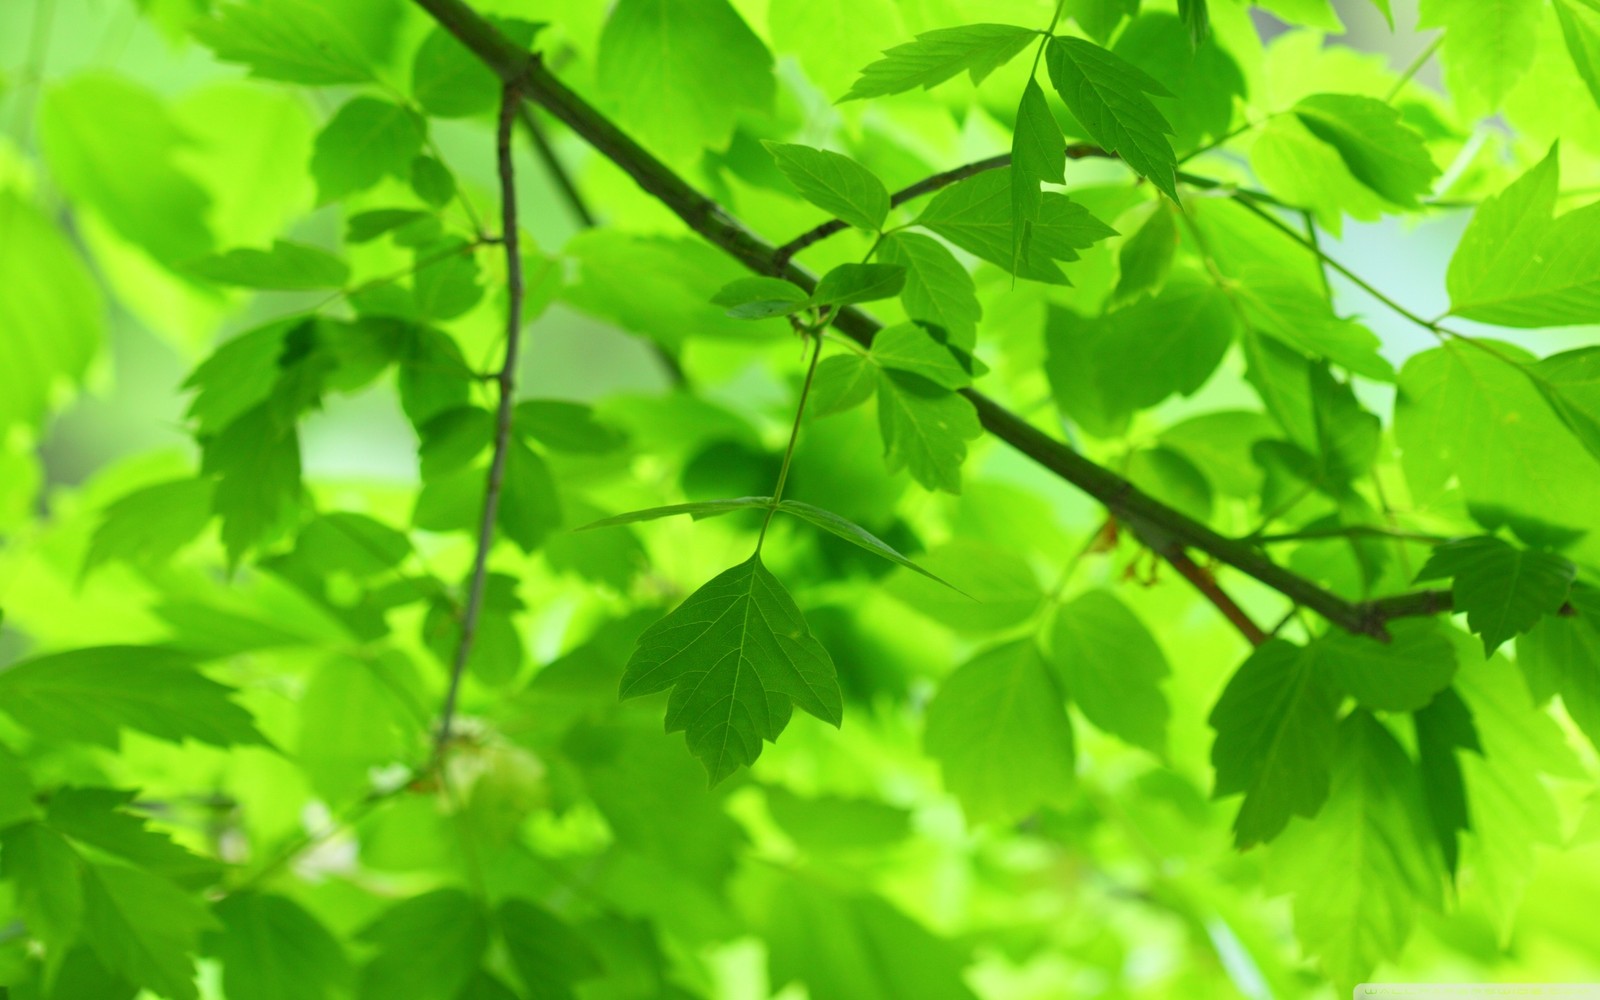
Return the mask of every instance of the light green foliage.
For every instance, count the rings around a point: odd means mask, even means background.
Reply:
[[[1100,728],[1159,755],[1165,754],[1170,710],[1160,684],[1170,671],[1165,656],[1144,623],[1109,591],[1092,590],[1081,595],[1058,610],[1051,631],[1050,662],[1070,698],[1090,721]]]
[[[1520,77],[1529,69],[1535,59],[1537,27],[1542,5],[1535,0],[1421,0],[1419,28],[1445,28],[1445,62],[1450,88],[1463,96],[1470,95],[1493,108],[1498,106]]]
[[[1594,204],[1554,216],[1560,172],[1555,149],[1507,189],[1479,206],[1451,261],[1447,280],[1453,315],[1513,327],[1548,327],[1592,322],[1600,297],[1600,210]]]
[[[924,740],[928,753],[940,763],[946,788],[959,798],[968,817],[975,822],[1020,820],[1042,806],[1068,802],[1073,786],[1074,740],[1062,693],[1034,642],[1020,641],[983,651],[946,678],[928,709]]]
[[[1419,904],[1436,905],[1441,892],[1437,850],[1429,835],[1414,770],[1397,740],[1372,716],[1359,710],[1341,722],[1333,748],[1335,765],[1326,803],[1314,820],[1296,819],[1273,845],[1269,861],[1273,885],[1293,893],[1298,937],[1340,989],[1368,979],[1378,962],[1396,955],[1410,932]]]
[[[1595,747],[1600,745],[1600,258],[1593,190],[1600,173],[1600,0],[1151,0],[61,0],[0,4],[0,990],[19,1000],[1004,1000],[1077,996],[1326,999],[1361,981],[1597,981]]]
[[[1145,95],[1170,96],[1168,89],[1137,68],[1107,50],[1080,39],[1058,37],[1051,40],[1046,55],[1051,81],[1069,110],[1094,142],[1119,155],[1135,170],[1176,202],[1175,173],[1176,157],[1166,136],[1172,132],[1171,126]]]
[[[850,158],[834,152],[799,145],[768,142],[766,146],[773,155],[780,171],[808,201],[853,225],[874,232],[881,228],[889,210],[889,194],[880,179]]]
[[[916,41],[896,46],[885,53],[885,57],[865,67],[842,101],[895,94],[918,87],[929,89],[966,70],[974,84],[981,83],[987,76],[1010,60],[1036,37],[1036,32],[1019,26],[1000,24],[971,24],[959,27],[943,28],[918,34]]]
[[[740,111],[763,111],[771,105],[774,93],[770,54],[727,0],[685,0],[669,3],[658,0],[622,0],[612,9],[600,38],[596,72],[603,93],[617,106],[621,120],[668,156],[681,159],[707,146],[720,147],[727,141]]]
[[[1429,154],[1421,134],[1403,124],[1400,113],[1382,101],[1353,95],[1318,94],[1303,99],[1295,105],[1295,114],[1312,133],[1335,148],[1353,176],[1386,199],[1406,207],[1416,207],[1418,196],[1428,192],[1439,173]]]
[[[1516,547],[1495,537],[1484,536],[1451,542],[1437,548],[1418,574],[1419,581],[1450,579],[1455,611],[1466,614],[1470,629],[1481,636],[1486,656],[1515,636],[1530,630],[1543,616],[1556,613],[1563,606],[1577,571],[1571,562],[1559,555]]]
[[[8,290],[0,299],[0,325],[7,333],[0,341],[0,430],[22,422],[35,423],[43,414],[52,392],[63,378],[80,379],[103,334],[99,292],[80,260],[39,211],[13,192],[0,191],[0,228],[7,236],[0,244],[0,286]]]
[[[775,741],[787,724],[794,705],[824,721],[839,725],[842,707],[834,666],[826,650],[811,636],[792,598],[756,555],[706,583],[673,612],[643,632],[623,675],[621,692],[624,699],[671,689],[667,713],[667,732],[685,731],[690,751],[702,761],[713,784],[760,756],[762,740]]]
[[[1335,757],[1337,701],[1313,651],[1276,638],[1261,646],[1234,674],[1210,715],[1210,724],[1217,734],[1211,754],[1216,773],[1215,796],[1245,795],[1234,824],[1237,844],[1244,848],[1276,837],[1294,816],[1315,817],[1328,796],[1331,764]]]
[[[915,221],[959,247],[983,259],[1015,271],[1018,276],[1056,284],[1067,283],[1055,261],[1073,261],[1079,258],[1079,252],[1116,233],[1071,199],[1054,192],[1041,193],[1038,214],[1030,229],[1030,255],[1019,261],[1013,254],[1010,169],[989,171],[948,188],[933,199]]]
[[[391,102],[370,98],[356,98],[340,107],[316,138],[310,169],[317,183],[319,203],[326,203],[372,187],[384,176],[407,177],[413,160],[421,149],[425,136],[425,123],[414,111]]]

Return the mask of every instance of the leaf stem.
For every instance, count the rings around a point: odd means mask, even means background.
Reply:
[[[1392,104],[1423,67],[1439,50],[1444,40],[1445,34],[1441,32],[1422,50],[1404,70],[1384,98],[1384,102]]]
[[[435,744],[435,762],[439,761],[448,747],[462,679],[470,658],[483,605],[489,552],[493,545],[513,425],[515,381],[521,335],[524,293],[512,151],[512,133],[522,96],[519,83],[514,80],[504,84],[497,131],[497,160],[501,192],[502,243],[505,249],[509,298],[506,325],[506,350],[503,364],[496,377],[499,392],[494,443],[467,597],[461,620],[461,628]]]
[[[778,506],[781,501],[798,439],[804,411],[819,363],[823,340],[819,329],[814,328],[806,330],[806,336],[810,338],[813,348],[811,360],[807,368],[797,405],[794,419],[785,452],[770,503],[767,508],[756,546],[756,554],[760,553],[768,529]]]

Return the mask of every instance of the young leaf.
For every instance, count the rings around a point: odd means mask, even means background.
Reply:
[[[408,176],[413,160],[421,150],[426,132],[426,122],[413,111],[391,102],[369,97],[357,97],[340,107],[316,139],[310,170],[317,183],[319,204],[325,204],[374,186],[386,174],[403,180]]]
[[[257,289],[306,290],[341,287],[349,276],[349,268],[342,260],[317,247],[277,239],[269,250],[240,248],[190,262],[185,269],[196,276],[221,284]]]
[[[157,565],[168,559],[199,535],[211,518],[213,484],[204,478],[188,478],[154,484],[126,494],[108,506],[91,540],[84,564],[85,574],[107,561],[118,560],[149,566]]]
[[[1237,845],[1242,849],[1275,838],[1294,816],[1314,817],[1328,796],[1330,768],[1335,751],[1338,698],[1321,676],[1314,654],[1287,641],[1274,639],[1260,646],[1234,674],[1210,715],[1209,722],[1217,735],[1210,755],[1216,771],[1214,798],[1243,793],[1245,797],[1234,825]]]
[[[1078,260],[1078,251],[1117,233],[1067,196],[1054,192],[1042,193],[1038,217],[1031,230],[1029,257],[1018,261],[1013,254],[1010,167],[985,172],[947,188],[934,197],[915,223],[930,229],[962,249],[1024,277],[1053,284],[1070,284],[1052,261]]]
[[[901,301],[908,317],[943,329],[952,344],[970,351],[976,345],[976,324],[983,314],[972,277],[943,243],[922,233],[900,231],[885,235],[879,245],[877,259],[883,263],[899,265],[906,269],[906,282],[901,294]]]
[[[1420,133],[1403,123],[1400,112],[1389,104],[1374,98],[1348,94],[1317,94],[1299,100],[1293,112],[1312,133],[1335,148],[1352,174],[1373,190],[1398,205],[1416,208],[1418,196],[1428,192],[1439,175]]]
[[[812,415],[825,416],[852,408],[865,402],[876,391],[879,369],[869,358],[853,353],[828,357],[822,361],[817,370],[808,407]]]
[[[889,192],[877,176],[849,157],[836,153],[795,144],[769,142],[764,144],[775,158],[778,168],[806,200],[855,227],[874,232],[881,228],[890,207]]]
[[[806,521],[861,548],[900,566],[904,567],[955,590],[960,589],[923,568],[859,525],[831,511],[801,501],[783,500],[778,504],[778,510]]]
[[[839,306],[893,297],[898,295],[905,284],[906,272],[902,266],[888,264],[864,264],[849,263],[839,265],[826,273],[819,282],[813,295],[811,305]]]
[[[1316,640],[1311,647],[1330,681],[1367,708],[1382,711],[1416,711],[1427,705],[1437,694],[1448,687],[1458,667],[1454,647],[1441,633],[1437,623],[1429,619],[1395,621],[1388,626],[1392,638],[1387,643],[1345,632],[1332,632]]]
[[[1575,67],[1587,86],[1597,105],[1600,105],[1600,4],[1593,0],[1555,0],[1554,4],[1567,49]]]
[[[357,993],[359,1000],[383,1000],[403,995],[454,998],[474,975],[490,942],[490,921],[477,902],[460,889],[439,889],[396,902],[357,935],[378,951],[361,971]]]
[[[214,911],[222,926],[222,933],[209,936],[207,951],[222,961],[223,985],[230,1000],[329,1000],[350,979],[349,963],[338,940],[316,918],[287,897],[246,891],[233,893],[218,903]]]
[[[1553,148],[1545,158],[1506,189],[1483,203],[1475,212],[1451,260],[1447,276],[1452,315],[1504,326],[1534,328],[1592,323],[1600,307],[1600,202],[1554,217],[1559,184],[1558,151]]]
[[[1170,671],[1165,655],[1146,626],[1126,605],[1107,590],[1089,590],[1063,606],[1057,614],[1051,631],[1050,662],[1069,697],[1092,723],[1104,731],[1163,757],[1166,752],[1169,706],[1160,685]]]
[[[728,0],[676,0],[668,5],[655,0],[621,0],[612,7],[600,36],[595,75],[601,93],[618,106],[622,124],[673,159],[684,159],[708,147],[723,148],[741,111],[764,112],[771,107],[775,90],[771,54]]]
[[[891,472],[907,467],[913,477],[926,488],[956,493],[960,492],[960,469],[966,455],[966,442],[981,435],[982,428],[974,408],[968,400],[913,373],[883,369],[878,378],[879,422],[888,467]]]
[[[1573,585],[1569,599],[1575,614],[1545,616],[1530,630],[1516,639],[1516,661],[1524,676],[1535,703],[1542,706],[1558,693],[1569,716],[1595,747],[1600,747],[1600,594],[1595,588],[1581,583]]]
[[[170,1000],[198,1000],[192,957],[202,932],[217,926],[203,902],[177,889],[172,883],[137,868],[85,863],[83,880],[84,904],[84,936],[107,969]]]
[[[1049,40],[1047,65],[1052,82],[1067,107],[1093,141],[1120,157],[1176,203],[1176,157],[1165,135],[1173,133],[1171,126],[1145,95],[1171,96],[1165,87],[1118,56],[1087,40],[1058,36]]]
[[[1443,56],[1446,80],[1452,93],[1465,96],[1474,91],[1492,111],[1497,108],[1512,88],[1533,64],[1537,47],[1538,27],[1543,6],[1535,0],[1422,0],[1419,9],[1418,29],[1445,28]]]
[[[1025,87],[1019,107],[1013,136],[1011,164],[1012,200],[1012,257],[1015,262],[1027,256],[1033,226],[1037,223],[1042,203],[1041,183],[1061,184],[1064,180],[1065,152],[1063,135],[1036,80],[1030,79]]]
[[[787,723],[794,705],[837,727],[842,718],[842,700],[832,660],[825,649],[812,637],[791,597],[756,555],[714,578],[641,635],[621,681],[621,697],[630,698],[670,689],[666,719],[667,732],[685,731],[689,749],[704,764],[713,785],[760,756],[762,740],[775,741]]]
[[[1457,754],[1466,751],[1482,752],[1471,713],[1454,688],[1445,688],[1426,707],[1413,713],[1424,800],[1429,819],[1448,871],[1455,876],[1459,867],[1461,834],[1471,828],[1469,809],[1461,764]]]
[[[1240,267],[1233,276],[1239,280],[1233,294],[1246,321],[1257,330],[1313,358],[1323,358],[1375,381],[1392,382],[1396,376],[1392,365],[1379,353],[1380,339],[1360,322],[1337,316],[1326,298],[1290,272],[1270,264],[1259,263]]]
[[[724,286],[710,299],[713,304],[726,307],[727,315],[740,319],[762,319],[794,313],[810,305],[810,297],[803,289],[783,279],[756,276],[736,279]]]
[[[1043,806],[1069,802],[1074,786],[1074,739],[1063,696],[1033,640],[1021,640],[984,651],[946,677],[928,708],[924,741],[928,754],[939,761],[947,788],[958,797],[972,824],[992,820],[1004,822],[1023,818]]]
[[[1543,616],[1556,614],[1565,602],[1577,572],[1571,561],[1552,553],[1519,548],[1490,535],[1449,542],[1437,547],[1416,577],[1418,582],[1451,578],[1455,612],[1467,614],[1469,628],[1481,637],[1486,657],[1510,639],[1533,628]]]
[[[230,2],[218,7],[213,18],[197,20],[189,30],[222,61],[246,64],[254,77],[314,85],[362,83],[372,79],[372,62],[356,41],[337,8],[316,0],[256,0],[252,2]]]
[[[865,67],[851,89],[840,101],[896,94],[918,87],[929,89],[965,70],[975,85],[1006,63],[1037,37],[1038,31],[1018,26],[998,24],[974,24],[919,33],[914,42],[902,44],[886,51],[883,58]]]
[[[1119,252],[1119,278],[1109,300],[1112,305],[1121,305],[1160,291],[1171,270],[1179,242],[1176,218],[1166,204],[1158,202],[1155,209],[1137,231],[1125,240]]]
[[[222,519],[221,535],[231,563],[237,564],[245,551],[272,542],[290,530],[298,514],[302,491],[299,439],[295,423],[280,418],[270,402],[261,404],[235,420],[203,445],[202,472],[215,478],[212,509]]]
[[[27,659],[0,672],[0,708],[23,726],[45,738],[92,743],[116,749],[121,728],[131,728],[174,744],[187,738],[221,747],[239,744],[266,744],[248,712],[229,699],[232,689],[200,674],[190,655],[158,647],[104,646],[85,648]]]
[[[1531,366],[1535,384],[1556,414],[1596,460],[1600,460],[1600,348],[1589,347],[1565,352],[1543,359]]]
[[[964,388],[972,383],[971,374],[949,347],[935,339],[927,330],[915,323],[903,323],[883,328],[874,336],[870,352],[870,359],[884,368],[908,372],[922,377],[945,389],[954,390]]]
[[[574,530],[582,531],[684,514],[688,514],[696,519],[721,515],[744,509],[769,507],[772,503],[772,497],[743,497],[737,498],[702,501],[670,505],[640,510],[609,517],[586,524]]]
[[[1350,989],[1368,976],[1380,961],[1395,957],[1408,936],[1419,905],[1433,906],[1441,900],[1442,862],[1429,831],[1412,763],[1391,734],[1370,714],[1358,710],[1338,726],[1332,784],[1325,804],[1314,820],[1293,822],[1273,846],[1269,859],[1271,884],[1294,895],[1295,933],[1341,989]]]

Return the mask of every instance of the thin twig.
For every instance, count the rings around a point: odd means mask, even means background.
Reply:
[[[1217,608],[1222,615],[1253,645],[1260,646],[1269,637],[1231,597],[1220,585],[1210,571],[1200,566],[1181,548],[1172,548],[1160,553],[1180,574]]]
[[[497,132],[497,158],[501,191],[502,243],[505,249],[509,298],[506,327],[506,350],[503,364],[496,378],[499,393],[494,444],[467,598],[461,620],[461,629],[436,740],[435,759],[441,758],[449,743],[463,675],[470,657],[481,613],[486,583],[488,556],[493,543],[513,425],[515,378],[519,354],[524,293],[512,151],[512,133],[522,96],[518,82],[512,80],[504,85]]]
[[[814,343],[812,357],[807,369],[798,400],[793,424],[774,490],[756,544],[756,552],[759,553],[766,534],[782,496],[792,461],[804,413],[820,358],[822,347],[822,338],[819,331],[808,331],[808,335]]]
[[[1422,68],[1440,48],[1446,35],[1442,32],[1431,41],[1402,72],[1400,76],[1384,98],[1385,103],[1392,103],[1412,80]]]

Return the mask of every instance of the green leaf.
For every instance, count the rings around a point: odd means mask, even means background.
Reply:
[[[915,323],[903,323],[883,328],[873,337],[869,358],[882,367],[912,373],[948,390],[964,388],[972,383],[971,374],[949,347],[935,339],[927,330]]]
[[[1451,578],[1455,612],[1467,614],[1469,628],[1481,638],[1486,656],[1510,639],[1531,629],[1543,616],[1556,614],[1565,602],[1577,572],[1571,561],[1552,553],[1519,548],[1490,535],[1448,542],[1435,548],[1417,576],[1417,582]]]
[[[894,297],[900,294],[906,279],[905,268],[892,264],[848,263],[836,266],[825,274],[819,282],[812,297],[812,305],[839,306]]]
[[[295,424],[280,418],[270,403],[263,403],[234,420],[203,445],[202,472],[215,478],[212,509],[222,519],[221,535],[231,563],[236,564],[246,550],[270,543],[289,531],[298,515],[302,491],[299,441]]]
[[[799,145],[767,141],[763,144],[772,154],[780,171],[806,200],[853,226],[873,232],[880,230],[890,207],[889,192],[877,176],[851,158],[834,152]]]
[[[1173,133],[1170,124],[1145,95],[1171,96],[1165,87],[1134,66],[1094,43],[1081,39],[1059,36],[1050,39],[1046,60],[1051,80],[1066,106],[1095,143],[1116,154],[1176,203],[1176,157],[1165,135]]]
[[[1441,902],[1441,861],[1427,825],[1414,768],[1395,738],[1370,714],[1358,710],[1337,727],[1333,777],[1326,803],[1314,820],[1294,821],[1272,847],[1268,877],[1277,889],[1293,893],[1296,935],[1342,991],[1368,978],[1379,962],[1397,957],[1410,932],[1419,905],[1433,906]]]
[[[1066,693],[1096,727],[1163,757],[1166,752],[1169,707],[1160,683],[1171,672],[1163,652],[1143,622],[1119,599],[1106,590],[1088,590],[1060,608],[1050,631],[1050,661]]]
[[[1589,324],[1600,309],[1600,202],[1554,217],[1559,185],[1559,160],[1555,148],[1537,165],[1476,210],[1450,262],[1447,278],[1452,314],[1486,323],[1527,328]]]
[[[211,518],[213,483],[204,479],[190,478],[157,483],[126,494],[108,506],[91,540],[84,562],[85,573],[109,561],[118,560],[146,566],[162,564],[198,536]]]
[[[810,305],[810,296],[803,289],[783,279],[757,276],[736,279],[724,286],[711,299],[712,304],[726,307],[727,315],[740,319],[762,319],[794,313]]]
[[[514,428],[517,434],[533,438],[551,450],[575,454],[596,454],[612,452],[625,446],[627,439],[623,432],[597,418],[592,407],[587,404],[555,399],[529,399],[518,403],[514,411]]]
[[[1573,586],[1569,599],[1575,613],[1544,617],[1516,642],[1516,662],[1526,679],[1535,703],[1542,706],[1557,694],[1571,719],[1596,747],[1600,747],[1600,595],[1593,587],[1580,583]]]
[[[1189,31],[1193,44],[1199,46],[1206,38],[1209,31],[1209,14],[1206,0],[1178,0],[1179,16]]]
[[[84,892],[84,936],[107,969],[170,1000],[196,1000],[195,970],[191,956],[196,950],[201,933],[217,925],[203,902],[177,889],[170,882],[138,869],[85,863],[82,883]]]
[[[1245,797],[1234,825],[1237,845],[1242,849],[1278,837],[1293,816],[1314,817],[1328,796],[1331,764],[1335,753],[1338,698],[1321,676],[1314,653],[1283,640],[1273,639],[1260,646],[1234,674],[1210,715],[1209,722],[1217,735],[1210,755],[1216,771],[1215,798],[1243,793]]]
[[[1443,56],[1446,81],[1451,92],[1460,98],[1472,92],[1491,110],[1496,109],[1517,82],[1533,64],[1537,46],[1538,27],[1543,5],[1537,0],[1421,0],[1418,28],[1445,28]]]
[[[962,590],[939,586],[918,575],[897,572],[889,578],[886,590],[934,623],[964,634],[985,635],[1006,629],[1033,618],[1046,598],[1029,563],[1016,552],[971,540],[956,539],[925,554],[920,561],[929,571],[962,581]]]
[[[224,987],[230,1000],[330,1000],[350,978],[349,963],[338,940],[316,918],[287,897],[246,891],[232,893],[216,905],[215,912],[223,930],[209,940],[207,951],[222,961]]]
[[[1041,183],[1061,184],[1064,180],[1065,155],[1064,140],[1059,126],[1036,80],[1030,78],[1023,92],[1013,135],[1011,163],[1013,261],[1019,261],[1027,256],[1033,226],[1038,222],[1042,201]]]
[[[432,156],[420,155],[412,159],[409,168],[409,182],[414,193],[423,201],[436,209],[445,207],[456,195],[457,187],[454,175],[442,161]]]
[[[1271,118],[1260,127],[1249,151],[1251,168],[1268,191],[1287,203],[1302,206],[1312,211],[1318,226],[1336,236],[1342,235],[1345,217],[1365,221],[1375,220],[1396,207],[1354,176],[1337,150],[1315,134],[1295,115],[1279,115]]]
[[[918,87],[929,89],[966,70],[974,84],[980,83],[991,73],[1010,60],[1039,35],[1037,31],[1013,25],[983,23],[934,30],[918,34],[915,41],[897,46],[885,52],[883,58],[867,66],[841,101],[897,94]]]
[[[474,900],[461,890],[446,888],[407,898],[391,906],[356,936],[377,949],[377,954],[361,969],[357,994],[360,1000],[385,1000],[402,995],[420,1000],[453,1000],[476,972],[490,942],[489,919]]]
[[[852,408],[865,402],[876,391],[879,369],[868,357],[852,353],[825,358],[817,368],[808,407],[813,416],[825,416]]]
[[[928,706],[924,741],[928,754],[939,761],[946,787],[958,797],[970,822],[1018,820],[1047,805],[1062,805],[1071,800],[1074,788],[1074,739],[1063,696],[1033,640],[1023,640],[985,650],[947,677]]]
[[[52,828],[74,840],[184,885],[203,886],[214,882],[222,867],[216,862],[196,855],[175,843],[164,833],[148,828],[145,818],[129,809],[138,793],[106,788],[86,788],[64,787],[53,792],[47,805],[46,821]]]
[[[414,111],[388,101],[370,97],[357,97],[342,105],[316,138],[310,170],[317,184],[319,204],[325,204],[374,186],[386,175],[405,180],[409,175],[412,162],[422,148],[426,133],[426,122]]]
[[[1593,0],[1555,0],[1554,5],[1567,49],[1575,67],[1587,86],[1597,105],[1600,105],[1600,5]]]
[[[895,564],[911,570],[952,589],[960,590],[953,585],[924,569],[889,545],[859,525],[831,511],[801,501],[783,500],[778,505],[778,510],[804,520],[830,533]]]
[[[1481,754],[1482,750],[1470,711],[1454,688],[1445,688],[1424,708],[1413,713],[1424,801],[1433,830],[1447,869],[1453,877],[1459,868],[1461,834],[1471,828],[1467,795],[1458,752],[1470,750]]]
[[[1317,290],[1304,284],[1293,273],[1269,264],[1253,264],[1239,269],[1235,276],[1239,281],[1233,293],[1245,318],[1252,328],[1289,346],[1312,358],[1325,358],[1355,373],[1377,381],[1392,382],[1395,377],[1393,366],[1379,354],[1380,339],[1360,322],[1335,315],[1330,304]]]
[[[960,470],[966,456],[966,441],[979,437],[983,431],[975,409],[968,400],[918,375],[896,370],[882,370],[878,379],[878,407],[880,431],[885,447],[885,457],[890,473],[905,467],[923,487],[955,493],[960,492]]]
[[[1389,624],[1390,640],[1385,642],[1346,632],[1332,632],[1318,639],[1311,648],[1331,682],[1369,709],[1383,711],[1415,711],[1423,708],[1451,683],[1458,665],[1454,649],[1433,620],[1399,620]]]
[[[239,248],[189,262],[184,269],[197,276],[221,284],[257,289],[304,290],[341,287],[349,277],[349,268],[341,259],[317,247],[277,239],[269,250]]]
[[[906,268],[906,280],[900,299],[909,318],[938,327],[945,331],[950,343],[970,351],[976,345],[976,325],[983,313],[972,277],[943,243],[922,233],[901,231],[887,234],[881,240],[877,253],[878,261]]]
[[[228,699],[233,690],[200,674],[189,655],[157,647],[99,646],[29,658],[0,672],[0,707],[17,722],[44,738],[86,742],[116,749],[120,728],[134,729],[171,743],[191,739],[221,747],[239,744],[267,744],[256,729],[249,713]]]
[[[1155,209],[1137,231],[1124,242],[1119,252],[1119,276],[1109,302],[1114,306],[1134,301],[1142,296],[1159,292],[1171,271],[1179,242],[1176,218],[1164,203],[1157,202]]]
[[[586,942],[569,926],[545,908],[521,899],[508,899],[496,910],[496,919],[513,966],[535,996],[545,996],[552,992],[559,997],[570,993],[554,992],[599,975],[602,969],[599,961]]]
[[[772,504],[772,498],[755,496],[675,504],[635,511],[609,517],[586,524],[574,530],[583,531],[686,514],[698,519],[730,513],[738,510],[754,508],[769,508]]]
[[[764,112],[771,107],[775,91],[770,53],[727,0],[684,0],[668,4],[653,0],[621,0],[612,9],[601,34],[595,72],[600,92],[618,108],[620,123],[670,159],[686,159],[707,147],[724,147],[741,111]]]
[[[458,344],[447,334],[433,327],[416,326],[406,328],[405,342],[400,352],[397,382],[402,408],[412,425],[421,428],[440,415],[466,406],[475,377]]]
[[[1600,348],[1580,348],[1543,359],[1532,365],[1531,372],[1536,386],[1554,411],[1596,460],[1600,460]]]
[[[312,669],[301,697],[294,755],[317,794],[331,803],[354,801],[371,791],[373,771],[410,759],[425,736],[430,710],[422,705],[421,682],[413,662],[392,649],[368,660],[332,655]]]
[[[1213,36],[1197,41],[1189,25],[1171,13],[1147,8],[1118,33],[1110,50],[1164,86],[1174,97],[1153,97],[1151,102],[1172,127],[1174,147],[1179,151],[1203,148],[1208,138],[1219,139],[1233,126],[1236,100],[1247,97],[1246,81],[1233,54],[1238,51],[1231,39],[1226,49]]]
[[[406,233],[414,226],[421,228],[430,223],[436,224],[436,218],[429,212],[417,209],[379,209],[353,214],[347,221],[346,242],[359,243],[369,242],[387,233],[394,232]]]
[[[1335,148],[1352,174],[1373,190],[1398,205],[1415,208],[1418,196],[1429,192],[1439,175],[1421,135],[1402,122],[1400,111],[1379,99],[1349,94],[1317,94],[1299,100],[1293,112],[1312,133]]]
[[[502,494],[497,521],[499,530],[525,552],[536,550],[549,535],[560,528],[563,522],[561,502],[554,477],[543,458],[519,440],[512,440],[507,446]]]
[[[0,328],[7,332],[0,339],[0,435],[14,424],[38,422],[45,414],[58,381],[82,378],[104,335],[102,296],[89,271],[68,242],[43,214],[11,190],[0,190],[0,231],[6,234],[0,245],[0,287],[7,290],[0,298]]]
[[[502,89],[501,82],[482,60],[442,26],[435,26],[417,48],[411,64],[411,94],[428,116],[443,118],[467,117],[488,112],[498,107]],[[526,49],[545,24],[490,17],[488,21],[503,34]]]
[[[342,19],[339,7],[316,0],[254,0],[250,2],[229,2],[218,7],[213,18],[197,21],[190,31],[222,61],[245,64],[253,76],[296,83],[323,85],[366,82],[374,77],[370,60]]]
[[[789,720],[793,705],[837,727],[842,718],[842,700],[830,654],[811,636],[794,601],[755,555],[702,586],[674,611],[645,630],[627,664],[621,684],[621,697],[630,698],[670,689],[666,718],[666,732],[685,731],[689,749],[704,764],[713,785],[760,756],[762,740],[775,741]]]
[[[1078,260],[1078,251],[1085,249],[1117,232],[1091,215],[1086,208],[1060,193],[1042,193],[1039,215],[1031,230],[1029,257],[1017,262],[1013,252],[1010,168],[1003,168],[984,172],[945,189],[935,196],[915,222],[976,256],[1009,270],[1015,267],[1017,276],[1054,284],[1070,284],[1052,261]]]
[[[17,909],[27,922],[31,935],[51,948],[65,951],[78,934],[83,922],[84,904],[80,861],[70,844],[59,834],[41,823],[26,822],[0,830],[0,874],[11,884]]]
[[[1407,480],[1418,502],[1432,505],[1457,488],[1474,518],[1489,530],[1506,524],[1523,537],[1545,543],[1564,542],[1591,524],[1593,511],[1600,508],[1600,471],[1517,365],[1530,361],[1519,349],[1505,343],[1480,341],[1478,345],[1450,343],[1410,358],[1400,376],[1394,425]]]
[[[39,104],[39,137],[53,180],[78,204],[93,208],[121,236],[147,251],[155,260],[168,265],[193,259],[212,251],[214,242],[206,217],[212,203],[209,195],[178,162],[189,140],[168,109],[152,91],[106,72],[77,75],[48,88]]]

